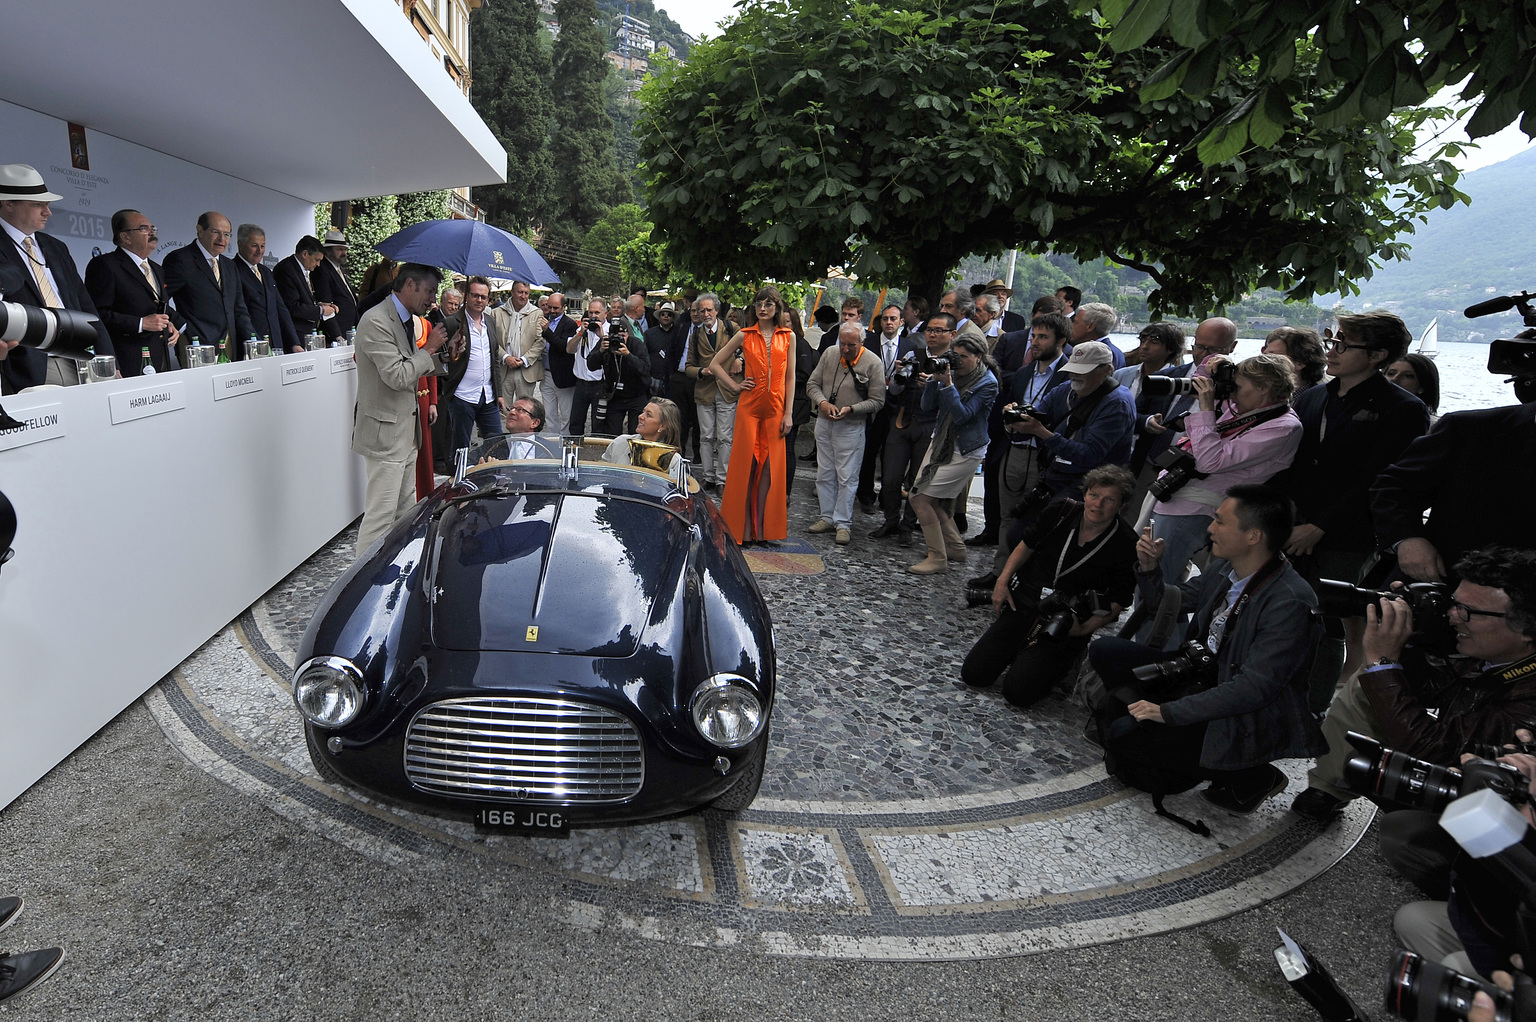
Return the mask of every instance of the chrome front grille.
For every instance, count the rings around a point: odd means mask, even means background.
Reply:
[[[445,700],[424,708],[413,720],[406,735],[405,768],[412,785],[424,791],[463,798],[556,803],[603,803],[623,801],[637,794],[643,781],[644,753],[641,736],[628,718],[611,709],[567,699],[487,697]]]

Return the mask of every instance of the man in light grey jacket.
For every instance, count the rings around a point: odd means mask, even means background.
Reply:
[[[885,377],[881,356],[864,346],[864,329],[857,320],[844,322],[838,333],[838,345],[824,350],[806,385],[806,392],[816,411],[817,485],[821,518],[807,530],[814,534],[836,530],[835,542],[846,545],[851,539],[852,512],[866,436],[866,421],[884,405]]]
[[[367,475],[364,512],[356,546],[359,556],[387,533],[402,514],[414,504],[417,451],[421,435],[416,392],[418,379],[440,369],[439,353],[449,338],[442,324],[434,325],[417,344],[426,322],[416,320],[430,308],[442,276],[436,268],[412,263],[401,266],[394,280],[391,298],[367,311],[358,324],[355,342],[357,385],[352,450],[365,458]]]

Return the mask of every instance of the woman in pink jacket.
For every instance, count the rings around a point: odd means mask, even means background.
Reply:
[[[1218,406],[1210,373],[1226,358],[1212,356],[1191,378],[1200,406],[1186,417],[1186,438],[1170,449],[1183,449],[1191,456],[1189,480],[1175,487],[1177,468],[1162,472],[1150,490],[1157,497],[1151,522],[1154,538],[1167,542],[1162,564],[1163,578],[1175,583],[1184,577],[1187,561],[1205,543],[1206,531],[1227,488],[1237,484],[1263,483],[1290,465],[1301,442],[1302,424],[1288,404],[1295,386],[1295,372],[1288,357],[1263,353],[1236,364],[1236,386],[1232,395]]]

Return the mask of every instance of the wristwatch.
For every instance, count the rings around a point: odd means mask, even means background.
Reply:
[[[1383,656],[1370,666],[1377,667],[1389,666],[1396,667],[1401,667],[1400,662],[1392,658]]]

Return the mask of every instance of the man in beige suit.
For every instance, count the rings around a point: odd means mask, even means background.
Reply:
[[[527,283],[518,281],[513,285],[509,302],[488,312],[486,316],[496,318],[502,342],[502,395],[509,410],[516,399],[537,396],[544,376],[544,351],[546,342],[542,332],[548,321],[529,300],[531,289]]]
[[[358,323],[355,344],[357,387],[352,450],[365,458],[367,477],[364,512],[356,545],[359,556],[390,530],[400,516],[414,504],[417,451],[422,427],[417,418],[417,380],[437,371],[441,365],[438,354],[449,338],[441,323],[432,328],[421,347],[416,346],[417,328],[414,317],[423,316],[431,306],[442,276],[436,268],[414,263],[402,264],[393,282],[392,297],[368,310]]]

